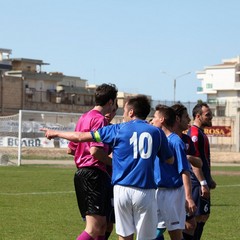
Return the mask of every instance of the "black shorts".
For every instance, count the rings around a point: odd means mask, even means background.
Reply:
[[[195,213],[195,216],[204,215],[210,214],[210,207],[211,203],[210,198],[208,199],[201,197],[201,186],[199,185],[192,185],[192,196],[195,203],[197,207],[197,209]]]
[[[97,168],[83,167],[85,168],[79,168],[76,172],[74,178],[74,182],[76,195],[81,216],[84,218],[88,215],[97,215],[104,216],[108,217],[111,211],[111,189],[112,189],[110,176],[108,174]]]

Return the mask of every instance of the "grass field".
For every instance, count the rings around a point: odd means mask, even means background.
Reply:
[[[84,229],[84,224],[81,219],[79,214],[73,186],[73,176],[75,169],[74,167],[53,166],[47,165],[42,166],[32,165],[26,165],[21,167],[11,166],[8,167],[4,166],[0,167],[0,240],[75,240],[77,235]],[[240,167],[213,167],[214,177],[218,185],[216,189],[212,191],[212,209],[211,216],[205,227],[202,239],[211,240],[228,239],[235,240],[239,239],[240,217]],[[116,233],[112,233],[111,239],[117,239]],[[166,233],[166,239],[169,239]]]

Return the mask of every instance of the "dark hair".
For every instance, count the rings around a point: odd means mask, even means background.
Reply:
[[[98,86],[95,91],[95,104],[100,106],[104,106],[110,99],[114,101],[117,97],[117,93],[118,91],[115,85],[113,84],[105,84],[105,83]]]
[[[177,116],[181,119],[182,116],[185,111],[187,111],[187,108],[183,105],[179,103],[175,104],[170,107],[175,111],[176,116]]]
[[[155,110],[160,112],[163,115],[165,124],[169,127],[173,127],[175,123],[176,119],[176,115],[174,109],[170,107],[165,105],[159,104],[155,107]]]
[[[209,108],[208,104],[204,102],[196,104],[192,111],[192,115],[194,120],[196,116],[198,114],[200,114],[201,116],[202,112],[202,107],[204,107]]]
[[[127,102],[128,107],[129,107],[133,108],[135,116],[141,119],[145,120],[150,112],[151,108],[150,100],[144,95],[136,95],[138,96],[130,97]]]

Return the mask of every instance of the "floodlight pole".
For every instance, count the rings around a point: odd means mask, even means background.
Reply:
[[[173,95],[173,101],[175,104],[176,98],[176,81],[177,79],[182,77],[191,73],[192,72],[187,72],[178,76],[175,77],[171,75],[164,71],[160,72],[164,74],[165,74],[171,77],[172,77],[174,82],[173,83],[173,92],[174,90]]]

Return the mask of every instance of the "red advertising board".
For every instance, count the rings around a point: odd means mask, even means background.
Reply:
[[[211,126],[213,127],[208,127],[204,128],[204,133],[209,136],[224,137],[231,137],[231,126]]]

